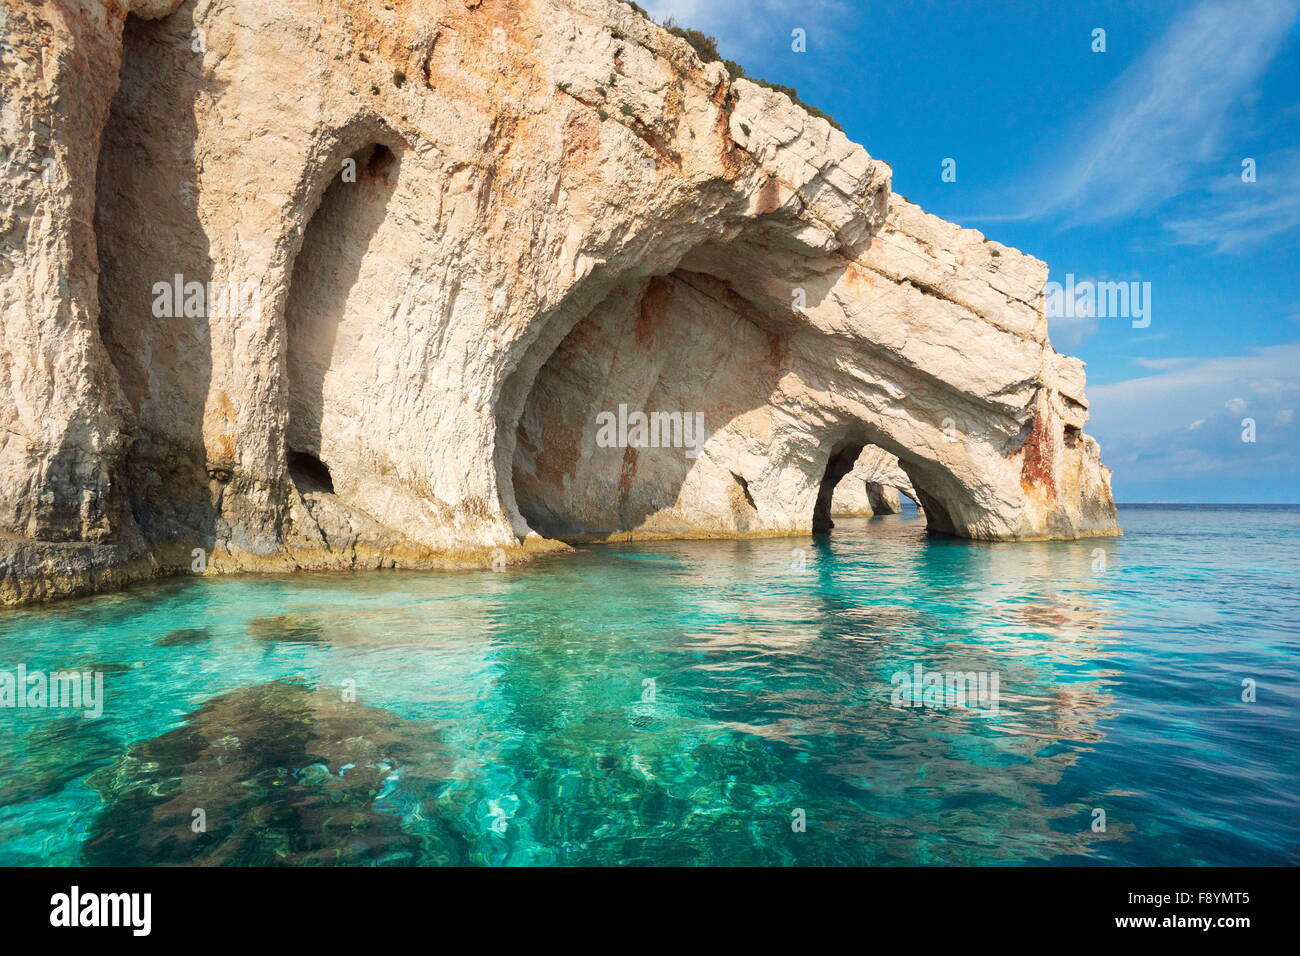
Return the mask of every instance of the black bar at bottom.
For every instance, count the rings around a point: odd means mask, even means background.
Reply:
[[[739,937],[782,927],[816,937],[835,925],[868,944],[876,932],[924,937],[937,933],[951,943],[1021,932],[1050,934],[1026,939],[1068,941],[1100,937],[1186,938],[1193,935],[1225,945],[1254,930],[1285,931],[1293,926],[1294,869],[952,869],[628,870],[529,870],[205,869],[0,869],[1,910],[9,930],[121,940],[275,945],[350,942],[370,946],[416,934],[475,936],[494,948],[511,933],[531,937],[534,944],[596,930],[615,947],[637,938],[643,945],[684,931],[682,922],[703,923],[702,934],[715,936],[727,926]],[[627,935],[605,936],[622,923]],[[119,894],[148,894],[146,936],[144,897]],[[116,926],[70,925],[116,921]]]

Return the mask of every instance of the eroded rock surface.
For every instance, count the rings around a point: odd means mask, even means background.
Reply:
[[[699,61],[689,47],[616,0],[435,0],[266,3],[261,0],[17,1],[0,5],[0,242],[0,601],[13,602],[84,592],[163,572],[477,566],[557,545],[550,537],[623,534],[775,534],[808,531],[830,460],[871,444],[899,460],[934,530],[989,540],[1118,533],[1107,472],[1087,435],[1083,366],[1048,343],[1042,262],[934,217],[890,191],[890,168],[785,97]],[[704,416],[701,448],[601,446],[596,417],[619,408]]]

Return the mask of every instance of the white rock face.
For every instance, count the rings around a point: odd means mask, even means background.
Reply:
[[[560,545],[541,536],[807,532],[828,470],[868,444],[899,460],[936,531],[990,540],[1118,533],[1107,471],[1082,427],[1087,419],[1082,363],[1055,353],[1046,336],[1043,263],[929,215],[890,191],[890,168],[784,97],[698,60],[688,47],[615,0],[416,0],[387,7],[360,0],[284,3],[85,0],[0,7],[0,242],[0,600],[9,603],[80,593],[163,572],[474,566]],[[597,418],[619,409],[703,416],[705,439],[698,448],[602,446]]]

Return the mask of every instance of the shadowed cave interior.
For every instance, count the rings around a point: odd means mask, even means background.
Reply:
[[[741,294],[718,276],[680,267],[670,274],[626,281],[574,325],[538,372],[517,427],[512,477],[517,507],[531,529],[551,539],[594,540],[631,533],[676,535],[770,533],[799,529],[830,530],[833,493],[869,443],[858,426],[847,425],[848,437],[822,443],[798,427],[786,429],[781,419],[800,412],[782,409],[782,381],[804,373],[791,348],[796,332],[780,309]],[[708,449],[682,447],[675,426],[666,442],[654,419],[665,425],[700,415]],[[620,442],[602,441],[601,422],[617,423]],[[788,430],[775,444],[760,444],[752,435]],[[646,427],[638,433],[636,414],[641,413]]]

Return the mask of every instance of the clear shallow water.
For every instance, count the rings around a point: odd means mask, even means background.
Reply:
[[[610,545],[504,572],[175,580],[42,609],[0,613],[0,670],[100,670],[107,700],[98,720],[67,710],[0,709],[0,863],[702,864],[1294,864],[1300,861],[1300,681],[1300,508],[1123,507],[1124,539],[995,546],[927,538],[915,516],[842,521],[830,538]],[[926,670],[996,673],[999,711],[893,707],[891,675],[920,663]],[[1257,702],[1241,701],[1243,678],[1257,681]],[[1092,831],[1095,807],[1106,811],[1106,832]],[[792,830],[795,810],[806,815],[806,832]],[[1106,550],[1106,570],[1094,570],[1097,547]],[[195,809],[202,809],[206,831],[194,833]]]

